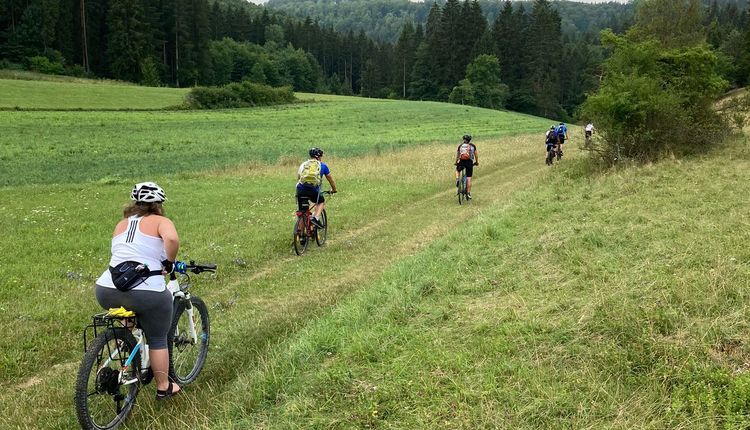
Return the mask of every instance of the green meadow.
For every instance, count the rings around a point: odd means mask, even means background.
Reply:
[[[72,386],[82,354],[81,329],[99,308],[92,294],[93,282],[106,267],[112,231],[134,181],[155,180],[168,192],[167,210],[182,238],[180,258],[219,264],[217,276],[193,276],[194,292],[208,303],[212,325],[211,347],[205,369],[182,397],[164,404],[154,402],[152,385],[144,389],[125,428],[287,429],[316,428],[476,429],[481,428],[747,428],[750,423],[750,390],[748,333],[750,256],[745,186],[750,180],[748,138],[740,136],[718,151],[699,157],[600,173],[589,171],[577,147],[580,131],[576,128],[562,164],[545,168],[542,137],[551,120],[447,104],[302,95],[302,103],[283,107],[217,111],[104,112],[0,111],[0,249],[4,249],[0,275],[0,387],[0,428],[76,428]],[[322,146],[341,191],[329,200],[329,243],[297,258],[291,250],[294,172],[310,146]],[[467,131],[475,136],[480,155],[471,203],[457,205],[451,165],[458,138]],[[40,85],[38,97],[58,106],[66,104]]]
[[[153,88],[129,85],[122,83],[100,83],[89,80],[60,82],[16,79],[3,79],[0,74],[0,109],[66,110],[153,110],[181,104],[184,97],[187,93],[188,89]]]
[[[261,108],[251,110],[115,112],[42,112],[9,111],[0,113],[0,125],[4,131],[0,137],[0,186],[34,184],[105,182],[131,179],[151,175],[186,174],[242,165],[293,162],[303,156],[311,146],[324,147],[328,155],[348,157],[393,150],[434,142],[453,143],[468,131],[480,139],[535,132],[545,127],[548,122],[531,116],[431,102],[412,102],[340,97],[317,97],[309,95],[300,97],[308,102],[288,106]],[[42,92],[56,104],[55,92],[42,88]]]

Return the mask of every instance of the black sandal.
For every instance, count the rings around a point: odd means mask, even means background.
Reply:
[[[173,386],[173,382],[171,381],[170,380],[167,390],[161,390],[157,389],[156,398],[159,401],[168,399],[181,393],[182,389],[176,392],[173,391],[174,387]]]

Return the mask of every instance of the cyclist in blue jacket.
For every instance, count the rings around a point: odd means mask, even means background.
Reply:
[[[564,122],[560,122],[556,129],[557,137],[559,141],[558,146],[559,156],[562,157],[563,153],[562,149],[563,145],[568,138],[568,131],[567,127]]]

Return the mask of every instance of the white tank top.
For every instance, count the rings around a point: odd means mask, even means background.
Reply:
[[[162,267],[160,262],[167,258],[162,238],[147,235],[141,232],[139,226],[143,218],[134,216],[128,219],[128,227],[124,232],[112,238],[111,251],[111,259],[108,265],[112,267],[126,261],[134,261],[148,265],[149,270],[158,270]],[[153,291],[160,292],[165,289],[165,281],[163,276],[151,276],[132,290]],[[95,283],[103,287],[115,288],[108,268]]]

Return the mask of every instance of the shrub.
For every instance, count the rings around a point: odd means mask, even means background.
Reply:
[[[624,159],[651,160],[669,153],[676,154],[694,152],[722,141],[728,126],[725,117],[714,109],[714,102],[728,85],[716,72],[717,56],[705,45],[667,49],[655,41],[636,41],[610,33],[604,33],[603,42],[614,48],[612,57],[605,63],[605,77],[598,92],[590,97],[582,107],[582,117],[595,122],[600,136],[590,148],[608,165]]]
[[[47,74],[61,75],[65,74],[65,68],[61,62],[54,62],[45,56],[35,56],[28,59],[29,63],[29,70],[37,72]]]
[[[141,62],[140,66],[142,78],[142,83],[146,86],[157,87],[161,85],[160,76],[161,72],[157,63],[153,57],[148,57]]]
[[[199,109],[238,108],[243,107],[262,106],[293,103],[296,99],[290,86],[276,88],[247,81],[239,83],[233,83],[220,87],[194,87],[186,97],[186,103],[190,108]]]

